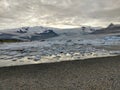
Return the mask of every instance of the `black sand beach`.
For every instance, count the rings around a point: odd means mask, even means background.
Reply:
[[[47,64],[29,65],[24,66],[6,67],[0,68],[0,90],[120,90],[120,56],[115,56],[117,57],[98,58],[94,59],[90,59],[81,61],[77,61],[63,62]]]

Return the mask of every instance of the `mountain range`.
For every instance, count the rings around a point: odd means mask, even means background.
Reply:
[[[118,24],[119,25],[113,24],[111,23],[110,25],[105,28],[97,27],[84,26],[79,28],[66,29],[62,29],[47,27],[38,26],[32,27],[23,27],[14,29],[2,30],[0,32],[0,42],[14,42],[29,41],[33,41],[38,40],[43,41],[50,38],[57,37],[64,34],[65,35],[74,35],[78,34],[78,33],[83,35],[90,34],[105,34],[116,33],[120,33],[120,25]]]

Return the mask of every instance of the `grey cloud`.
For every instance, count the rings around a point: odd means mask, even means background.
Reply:
[[[112,18],[111,19],[115,18],[114,19],[119,17],[120,15],[120,7],[118,8],[113,9],[109,10],[105,10],[101,11],[97,12],[99,11],[94,12],[93,18],[94,16],[94,18],[98,18],[102,19],[103,17],[108,19]]]
[[[120,22],[119,17],[120,19],[120,0],[0,0],[0,28],[8,28],[25,26],[44,25],[48,26],[49,25],[55,26],[60,24],[60,25],[64,24],[69,25],[82,25],[86,24],[91,25],[102,25],[106,23],[115,22]]]

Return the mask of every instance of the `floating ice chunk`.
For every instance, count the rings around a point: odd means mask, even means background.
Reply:
[[[67,53],[66,56],[71,56],[71,54]]]
[[[34,58],[34,61],[37,61],[41,59],[40,55],[36,55]]]
[[[56,58],[56,55],[52,55],[51,58]]]

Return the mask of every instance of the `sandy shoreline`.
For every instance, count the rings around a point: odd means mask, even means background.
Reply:
[[[6,67],[0,68],[0,90],[42,90],[119,90],[120,88],[120,56],[116,56],[114,57],[96,58],[92,59],[73,61],[66,62],[52,63],[33,65],[16,66],[12,67]]]

